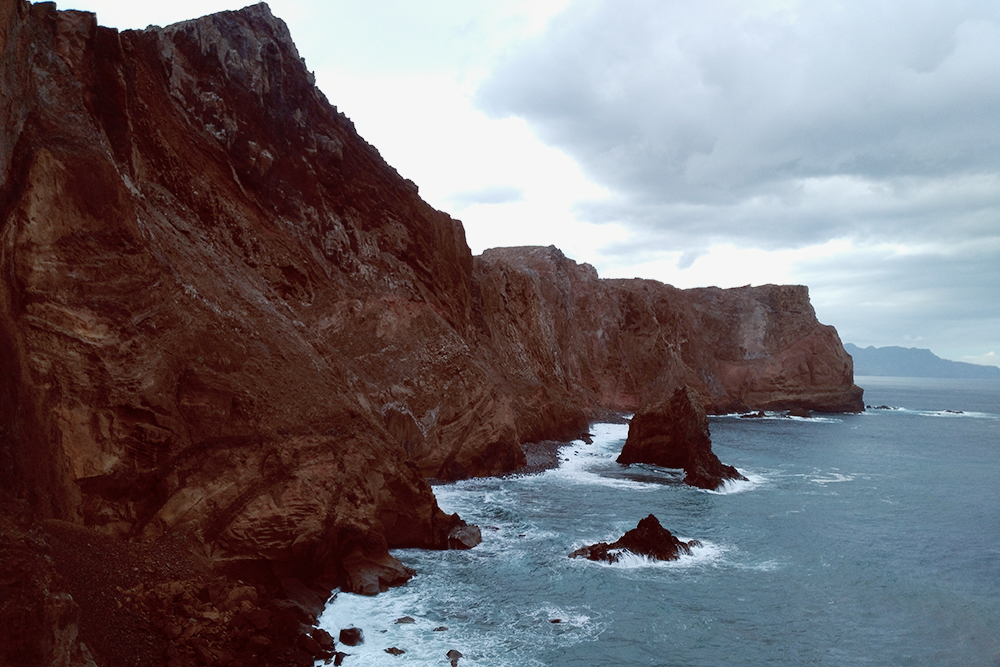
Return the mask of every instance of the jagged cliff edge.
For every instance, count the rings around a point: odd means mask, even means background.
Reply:
[[[262,4],[161,28],[121,32],[98,26],[94,15],[16,0],[0,0],[0,352],[0,476],[6,509],[66,522],[132,541],[183,540],[213,572],[318,587],[372,588],[406,579],[386,550],[395,547],[445,548],[461,521],[440,511],[425,479],[508,473],[524,463],[521,442],[574,437],[604,411],[631,411],[663,399],[685,383],[700,392],[710,411],[798,407],[839,412],[863,409],[850,362],[834,329],[817,323],[804,286],[680,290],[652,281],[605,280],[551,248],[496,249],[472,258],[460,223],[422,202],[415,185],[399,176],[317,90],[284,25]]]

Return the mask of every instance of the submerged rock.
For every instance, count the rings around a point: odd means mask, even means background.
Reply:
[[[602,542],[578,549],[569,554],[570,558],[582,557],[591,560],[612,563],[618,562],[626,552],[662,561],[675,560],[682,555],[690,555],[692,546],[701,546],[697,541],[685,542],[678,539],[660,524],[656,517],[651,514],[639,522],[636,528],[628,531],[617,541],[610,544]]]
[[[621,464],[644,463],[670,468],[681,468],[685,470],[684,483],[706,489],[716,489],[726,480],[746,480],[734,467],[722,464],[712,451],[707,417],[700,398],[691,388],[685,386],[677,389],[671,398],[641,411],[630,422],[627,440],[617,460]]]

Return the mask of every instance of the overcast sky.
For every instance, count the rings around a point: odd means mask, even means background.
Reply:
[[[929,348],[943,358],[1000,365],[1000,3],[995,0],[508,0],[272,0],[270,9],[285,21],[323,92],[400,173],[416,182],[426,200],[464,222],[472,252],[499,245],[556,245],[577,261],[593,263],[603,277],[653,277],[680,287],[806,283],[821,322],[835,325],[846,343]],[[151,3],[83,0],[58,6],[96,11],[101,24],[126,29],[165,24],[247,4],[214,0]]]

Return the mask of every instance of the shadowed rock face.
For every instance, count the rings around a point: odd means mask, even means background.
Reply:
[[[413,183],[400,177],[317,90],[283,23],[262,4],[161,28],[121,32],[97,26],[95,15],[16,0],[0,0],[0,482],[2,493],[25,500],[34,517],[64,520],[132,541],[184,540],[208,568],[273,582],[292,579],[325,590],[339,583],[372,592],[407,576],[388,548],[470,546],[477,536],[439,509],[425,478],[452,479],[509,472],[525,464],[521,442],[575,437],[605,411],[638,410],[689,384],[705,397],[708,409],[801,407],[834,410],[862,410],[850,363],[834,330],[817,323],[804,287],[680,290],[652,281],[604,281],[554,248],[497,249],[472,258],[460,223],[422,202]]]
[[[711,490],[717,489],[725,480],[746,480],[735,468],[721,463],[717,456],[712,452],[708,421],[699,396],[688,387],[678,388],[670,399],[645,409],[635,415],[630,422],[627,440],[617,460],[621,464],[644,463],[671,468],[681,468],[686,471],[684,482],[690,485]]]

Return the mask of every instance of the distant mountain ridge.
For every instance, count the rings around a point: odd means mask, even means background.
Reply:
[[[895,346],[877,348],[873,346],[862,348],[850,343],[844,343],[845,350],[854,358],[854,375],[919,377],[969,379],[1000,379],[1000,368],[943,359],[935,355],[929,349],[906,348]]]

